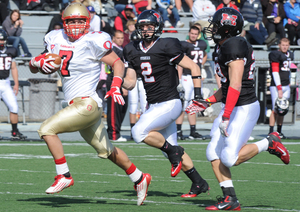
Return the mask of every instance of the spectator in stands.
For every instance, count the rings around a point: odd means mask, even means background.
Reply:
[[[8,7],[7,9],[9,1],[7,0],[4,1],[0,1],[0,25],[2,25],[2,23],[3,23],[5,19],[9,14]]]
[[[133,20],[128,20],[127,24],[126,25],[126,29],[124,33],[124,41],[122,47],[126,46],[130,41],[131,40],[131,36],[134,32],[135,33],[136,28],[135,27],[135,23],[137,23]]]
[[[28,0],[27,3],[26,10],[35,10],[39,11],[44,10],[48,12],[53,11],[54,11],[54,9],[50,7],[48,3],[47,4],[46,0]],[[57,5],[58,7],[58,4]]]
[[[22,28],[24,23],[22,19],[21,21],[21,16],[19,10],[16,9],[11,12],[11,13],[5,20],[2,25],[3,28],[6,32],[8,36],[8,41],[7,39],[8,44],[12,44],[14,48],[16,48],[18,51],[18,56],[22,55],[21,54],[19,47],[19,43],[21,45],[24,53],[25,58],[26,57],[30,57],[32,56],[30,52],[24,39],[25,38],[20,37],[22,32]]]
[[[249,42],[252,44],[258,44],[260,45],[267,44],[268,47],[275,43],[277,41],[276,34],[271,34],[269,37],[267,31],[263,25],[262,26],[262,21],[263,17],[262,8],[261,4],[259,0],[247,0],[241,9],[241,13],[244,17],[244,21],[246,21],[246,24],[244,24],[244,29],[246,32],[250,37]]]
[[[93,6],[88,6],[87,8],[90,13],[90,26],[89,31],[100,31],[101,21],[100,17],[97,15]]]
[[[286,14],[286,18],[284,20],[284,25],[288,30],[288,39],[290,40],[290,44],[293,45],[300,45],[300,3],[295,0],[290,0],[290,1],[285,3],[284,5],[284,9]]]
[[[164,27],[168,28],[172,27],[172,25],[169,18],[170,15],[173,15],[175,21],[174,26],[177,28],[182,28],[184,25],[184,23],[180,21],[180,17],[177,8],[176,9],[175,4],[174,0],[156,0],[157,6],[158,11],[160,12],[164,22]]]
[[[266,28],[269,35],[273,34],[272,33],[276,35],[276,31],[280,35],[280,39],[285,37],[285,31],[283,25],[283,20],[285,17],[285,13],[283,5],[282,0],[261,0],[262,7],[263,13],[263,22]]]
[[[115,30],[119,30],[123,32],[125,31],[127,22],[128,20],[132,20],[136,19],[136,17],[133,11],[133,5],[129,5],[131,4],[127,5],[126,5],[125,9],[115,18],[115,22],[114,24]]]
[[[102,4],[100,0],[90,0],[89,3],[89,5],[93,7],[97,15],[100,15],[101,13],[102,8]]]
[[[130,0],[113,0],[114,4],[114,7],[118,13],[122,13],[124,10],[126,6],[127,5],[132,3],[132,1]],[[136,16],[137,14],[135,7],[133,7],[133,11]]]
[[[152,0],[132,0],[132,2],[134,5],[135,9],[137,13],[137,15],[141,14],[142,11],[147,10],[148,10],[152,9]]]
[[[208,27],[209,23],[208,21],[214,14],[216,10],[216,8],[213,3],[209,0],[196,0],[193,5],[193,17],[192,21],[193,23],[197,22],[200,23],[203,28],[206,27]]]
[[[183,12],[182,5],[182,0],[175,0],[175,5],[178,11],[179,12]],[[193,2],[193,0],[185,0],[185,2],[188,6],[191,12],[192,12]]]
[[[61,9],[59,14],[55,14],[51,20],[46,34],[52,30],[54,29],[54,25],[58,23],[61,25],[63,25],[62,17],[63,9]]]
[[[215,9],[218,10],[224,7],[230,7],[234,9],[239,11],[238,7],[237,7],[233,1],[229,0],[222,0],[222,3],[218,5],[219,6]]]
[[[81,3],[82,4],[87,7],[88,6],[90,5],[90,0],[74,0],[73,2]]]
[[[123,142],[127,141],[127,139],[121,136],[120,131],[121,133],[121,126],[127,111],[128,103],[128,91],[124,89],[121,89],[121,93],[125,101],[125,105],[121,105],[114,101],[113,97],[108,97],[107,100],[107,130],[108,136],[110,140],[119,142]],[[122,31],[116,30],[112,39],[113,45],[113,50],[118,56],[123,61],[124,61],[123,56],[123,50],[122,45],[124,41],[124,36]],[[111,89],[111,84],[113,80],[114,73],[112,68],[110,68],[110,73],[107,77],[106,85],[108,91]]]

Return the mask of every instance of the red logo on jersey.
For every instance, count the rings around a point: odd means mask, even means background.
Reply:
[[[91,111],[92,107],[91,105],[88,105],[87,108],[88,111]]]
[[[237,16],[235,15],[230,15],[226,13],[222,13],[222,17],[221,24],[231,25],[232,26],[236,26],[236,24]]]
[[[55,45],[53,43],[51,46],[51,50],[55,48]]]
[[[106,41],[103,46],[105,49],[111,49],[112,47],[112,43],[110,41]]]
[[[157,13],[152,14],[157,18],[157,22],[160,22],[160,15]]]

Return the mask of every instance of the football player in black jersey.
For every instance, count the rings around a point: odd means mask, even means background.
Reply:
[[[262,140],[255,143],[247,144],[249,138],[259,116],[260,107],[255,93],[253,75],[255,63],[252,46],[242,37],[237,36],[242,32],[243,26],[243,17],[239,12],[232,8],[222,8],[215,13],[210,23],[209,27],[205,29],[206,35],[212,34],[210,38],[213,38],[216,44],[214,56],[216,71],[221,78],[221,88],[213,95],[206,100],[206,103],[194,102],[195,106],[202,107],[202,111],[212,103],[222,101],[223,106],[219,115],[215,120],[210,134],[211,140],[207,147],[206,153],[207,159],[211,162],[214,173],[218,181],[223,193],[223,197],[219,198],[217,204],[206,207],[206,210],[240,210],[240,204],[236,196],[232,181],[230,169],[232,166],[236,166],[250,159],[262,151],[267,151],[279,157],[285,164],[289,164],[289,154],[285,147],[281,143],[278,133],[272,133]],[[193,111],[190,106],[187,111]]]
[[[182,48],[185,55],[192,59],[200,68],[201,71],[204,64],[205,64],[207,57],[206,51],[207,45],[204,40],[196,40],[199,36],[200,32],[199,28],[193,25],[189,30],[189,39],[185,41],[181,41]],[[177,66],[180,82],[180,86],[179,84],[178,89],[179,93],[182,86],[184,93],[184,98],[183,111],[176,121],[177,129],[177,136],[180,141],[185,139],[182,133],[181,127],[183,122],[185,109],[189,104],[194,97],[193,90],[193,86],[191,72],[189,69],[185,69],[179,66]],[[205,137],[200,134],[196,131],[196,114],[191,114],[193,115],[188,114],[188,119],[190,126],[190,134],[188,138],[193,140],[194,139],[205,139]]]
[[[20,133],[17,127],[18,119],[18,106],[16,96],[19,90],[18,73],[17,67],[16,63],[14,59],[17,55],[17,50],[13,47],[6,47],[7,36],[6,32],[2,29],[0,29],[0,96],[9,109],[10,113],[10,121],[12,125],[12,139],[15,140],[25,139],[27,137]],[[11,87],[9,78],[10,71],[11,71],[14,82],[13,90]]]
[[[278,50],[271,51],[269,54],[270,67],[271,73],[271,84],[270,88],[272,103],[272,112],[269,119],[269,133],[273,132],[275,123],[277,120],[277,131],[281,139],[286,138],[282,132],[282,127],[284,116],[279,115],[274,111],[275,103],[276,99],[283,99],[281,98],[289,99],[290,95],[290,68],[291,62],[294,58],[293,53],[289,51],[290,44],[288,38],[282,38],[280,41]]]
[[[160,38],[163,27],[163,22],[161,17],[155,10],[146,10],[138,16],[136,27],[137,33],[141,40],[130,43],[123,48],[125,60],[128,64],[127,73],[122,86],[130,90],[136,85],[137,76],[141,76],[146,92],[147,100],[149,107],[141,116],[139,120],[132,129],[132,135],[136,143],[144,142],[149,145],[160,149],[169,160],[172,166],[171,171],[171,176],[175,177],[182,169],[192,182],[192,186],[190,192],[181,196],[184,197],[195,197],[202,192],[206,192],[209,188],[207,183],[199,174],[196,170],[191,159],[182,147],[178,146],[175,121],[181,113],[182,106],[177,89],[178,83],[178,74],[176,68],[177,64],[192,71],[191,72],[194,86],[195,99],[201,99],[201,76],[199,66],[183,53],[179,40],[175,38]]]

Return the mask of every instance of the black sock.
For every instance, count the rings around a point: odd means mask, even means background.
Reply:
[[[168,153],[172,153],[173,151],[173,147],[166,139],[164,145],[160,148],[159,149],[168,154]]]
[[[221,188],[223,192],[224,197],[227,196],[236,197],[236,193],[235,192],[234,187],[230,187],[224,188],[226,187],[221,187]]]
[[[196,129],[196,125],[190,125],[190,132],[191,134],[195,133]]]
[[[277,125],[277,132],[280,133],[281,133],[282,129],[282,125]]]
[[[189,170],[184,172],[190,180],[194,183],[202,183],[200,182],[204,180],[203,179],[194,167]]]
[[[141,174],[141,176],[135,183],[135,185],[139,184],[142,180],[143,178],[143,174]]]
[[[17,130],[17,124],[11,124],[12,126],[12,130],[13,132],[17,132],[18,128]]]
[[[130,123],[130,124],[131,130],[135,124],[136,123]]]
[[[274,130],[274,126],[269,126],[269,134],[273,132]]]
[[[69,178],[71,176],[69,172],[66,173],[62,175],[66,176],[65,177]]]
[[[181,131],[182,127],[182,125],[181,124],[177,124],[177,132],[180,131]]]

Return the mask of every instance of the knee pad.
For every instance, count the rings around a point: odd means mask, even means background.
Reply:
[[[138,105],[137,102],[131,102],[129,110],[129,113],[134,114],[136,114]]]

